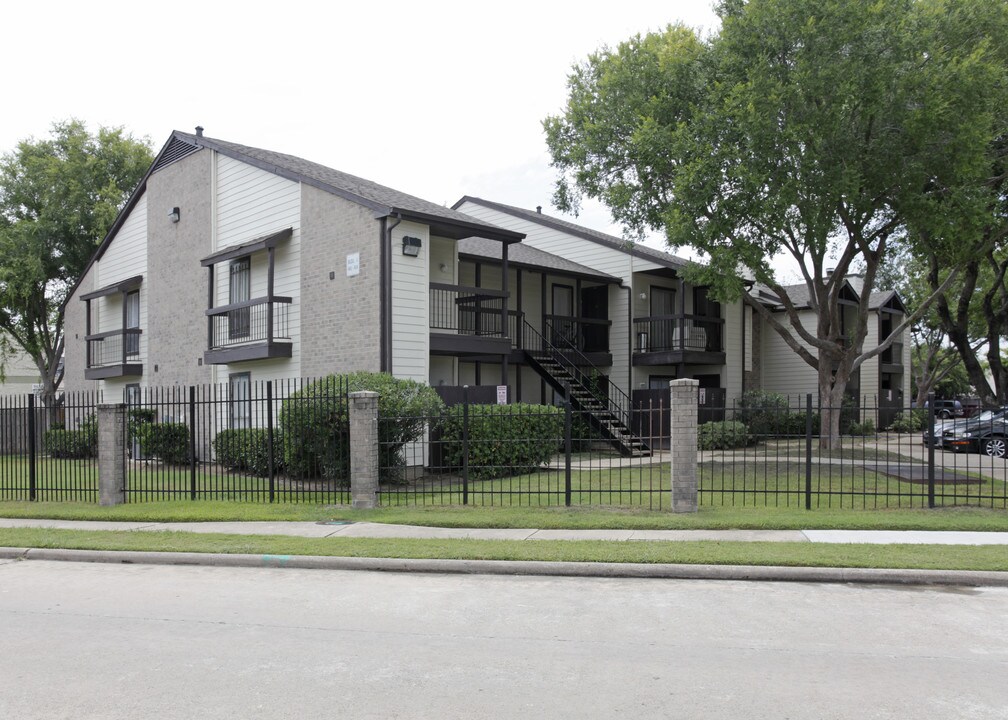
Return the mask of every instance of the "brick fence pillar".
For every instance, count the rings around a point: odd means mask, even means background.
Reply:
[[[379,454],[378,437],[378,393],[371,391],[358,391],[349,393],[351,498],[353,508],[369,509],[376,507],[379,478],[378,458]]]
[[[126,404],[107,404],[98,406],[97,410],[99,497],[99,502],[103,507],[125,503],[126,476]]]
[[[692,379],[677,379],[670,382],[671,483],[672,502],[671,507],[673,512],[696,512],[698,508],[697,447],[698,397],[699,381]]]

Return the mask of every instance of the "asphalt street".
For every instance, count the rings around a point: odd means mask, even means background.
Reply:
[[[589,578],[517,577],[7,561],[0,564],[0,717],[8,718],[604,718],[1008,718],[1008,588],[924,588],[831,584]]]

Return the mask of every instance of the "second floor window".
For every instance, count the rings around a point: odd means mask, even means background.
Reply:
[[[230,265],[229,286],[229,305],[250,301],[250,258],[246,257],[232,261]],[[233,310],[228,313],[229,325],[229,339],[236,339],[248,337],[250,333],[250,306]]]
[[[125,329],[140,329],[140,295],[139,290],[128,292],[125,297],[126,309],[126,318]],[[139,350],[140,338],[139,334],[131,333],[124,333],[124,341],[126,344],[126,356],[133,357],[139,355]]]

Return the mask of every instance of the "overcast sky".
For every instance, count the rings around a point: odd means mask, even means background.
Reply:
[[[49,2],[13,2],[4,9],[4,36],[0,47],[6,110],[0,114],[0,151],[10,152],[21,138],[46,136],[52,121],[74,117],[90,125],[122,126],[160,148],[174,128],[189,131],[201,124],[208,136],[297,155],[449,206],[464,193],[553,213],[550,201],[555,173],[549,165],[541,121],[564,106],[569,68],[595,50],[678,21],[710,31],[718,25],[709,0],[533,2],[373,2],[369,3],[287,2]],[[588,204],[577,222],[620,235],[603,207]]]

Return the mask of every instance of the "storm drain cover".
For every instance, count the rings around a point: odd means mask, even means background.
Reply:
[[[354,521],[338,520],[329,520],[327,521],[317,521],[317,525],[340,526],[354,524]]]

